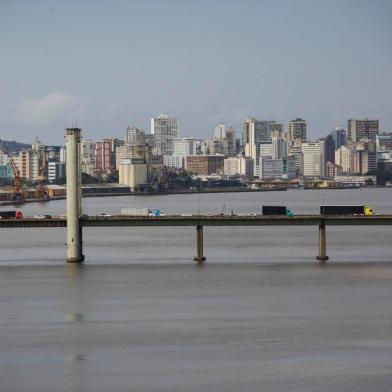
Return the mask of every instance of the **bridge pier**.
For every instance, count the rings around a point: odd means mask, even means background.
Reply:
[[[199,225],[197,225],[196,228],[196,239],[197,243],[196,247],[197,251],[197,256],[193,259],[199,264],[203,264],[203,263],[206,259],[203,254],[203,226]]]
[[[67,190],[67,263],[79,263],[84,261],[84,258],[82,246],[82,228],[79,221],[81,204],[80,195],[81,182],[80,165],[80,136],[81,130],[78,128],[68,128],[66,131],[66,149],[67,161],[66,168]]]
[[[320,265],[324,265],[329,258],[326,254],[326,229],[324,220],[321,220],[321,221],[319,225],[319,255],[317,256],[317,260],[319,260]]]

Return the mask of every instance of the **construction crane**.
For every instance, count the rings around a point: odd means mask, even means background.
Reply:
[[[160,189],[166,189],[168,184],[167,185],[167,180],[168,172],[165,166],[162,165],[157,168],[150,182],[151,189],[155,190],[153,191],[157,191]]]
[[[22,190],[22,183],[19,170],[13,159],[11,157],[10,162],[13,173],[13,187],[12,200],[23,200],[24,196]]]

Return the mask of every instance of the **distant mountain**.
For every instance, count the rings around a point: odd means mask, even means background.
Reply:
[[[0,150],[2,150],[7,153],[15,153],[25,149],[31,148],[31,144],[27,144],[14,141],[8,141],[1,139],[0,140]]]

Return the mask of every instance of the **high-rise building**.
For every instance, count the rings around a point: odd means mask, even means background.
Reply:
[[[289,149],[288,143],[284,138],[280,137],[272,137],[272,151],[271,153],[272,159],[280,159],[287,158],[288,154],[288,147]]]
[[[337,127],[331,134],[335,144],[335,149],[337,149],[339,148],[346,143],[347,135],[346,130],[342,129],[344,128]]]
[[[296,168],[295,161],[294,157],[283,158],[279,158],[275,159],[266,157],[260,157],[260,179],[283,179],[290,180],[296,177]]]
[[[224,160],[224,174],[230,176],[235,176],[237,175],[245,177],[248,180],[252,180],[254,171],[253,166],[253,159],[249,157],[239,156],[229,157]]]
[[[151,119],[151,132],[154,136],[154,146],[155,150],[158,155],[173,155],[173,142],[176,137],[177,139],[178,129],[177,120],[175,117],[171,117],[166,114],[162,113],[157,117]]]
[[[95,160],[96,168],[101,174],[106,175],[114,172],[116,163],[115,154],[116,143],[114,139],[104,139],[96,143],[95,156]]]
[[[217,139],[221,140],[226,139],[226,128],[224,123],[219,123],[215,128],[213,134],[213,139]]]
[[[198,140],[194,138],[186,137],[182,137],[184,138],[175,138],[173,141],[173,155],[184,156],[192,155],[196,155],[197,153],[197,144]]]
[[[268,121],[260,120],[250,117],[245,120],[244,127],[245,156],[253,158],[257,165],[260,154],[260,144],[264,142],[271,142],[271,124],[277,124],[273,121]]]
[[[95,160],[95,158],[96,142],[91,140],[82,140],[81,143],[81,162],[86,161]]]
[[[392,151],[392,132],[386,132],[377,136],[377,141],[376,139],[377,145],[377,150],[380,151]]]
[[[3,165],[0,165],[0,178],[11,178],[13,177],[13,173],[12,169],[11,164],[7,164]]]
[[[273,137],[282,138],[284,134],[283,125],[283,124],[273,122],[269,122],[270,131],[270,135],[271,139]]]
[[[367,139],[375,141],[377,136],[379,132],[379,120],[371,120],[367,119],[361,120],[350,119],[348,122],[347,139],[352,141],[355,143],[363,139]]]
[[[292,158],[295,163],[296,178],[297,177],[301,175],[302,175],[302,150],[300,144],[294,143],[293,144],[289,144],[289,158]]]
[[[325,160],[324,141],[320,141],[313,143],[310,142],[306,143],[302,143],[301,147],[302,151],[302,158],[303,168],[302,172],[304,177],[325,177]]]
[[[223,155],[227,156],[228,154],[228,143],[227,139],[209,139],[207,140],[208,146],[208,151],[209,155]]]
[[[9,161],[8,154],[4,152],[1,149],[0,151],[0,165],[3,166],[7,165]]]
[[[136,145],[141,145],[145,144],[145,133],[141,130],[135,127],[128,127],[124,130],[124,134],[125,138],[124,137],[125,144]]]
[[[65,163],[61,163],[59,162],[54,159],[49,159],[48,164],[48,182],[52,182],[60,178],[62,178],[66,176],[66,165]]]
[[[361,174],[363,175],[369,172],[377,171],[377,150],[375,141],[371,141],[367,139],[362,139],[361,141],[356,143],[355,147],[354,160],[354,173]]]
[[[353,149],[349,146],[341,146],[340,148],[335,151],[335,164],[341,166],[343,174],[349,174],[353,173],[354,161],[354,153]]]
[[[305,120],[298,118],[297,119],[289,121],[289,136],[292,141],[297,140],[299,140],[303,142],[306,142],[307,138],[307,124]]]
[[[231,127],[226,130],[226,136],[228,148],[228,156],[234,156],[237,154],[236,145],[236,132],[235,128]]]
[[[333,137],[331,133],[330,135],[329,134],[325,139],[325,161],[328,162],[334,163],[335,161],[335,150],[336,150],[335,146],[335,142]]]
[[[20,177],[25,178],[29,180],[35,181],[39,175],[40,163],[40,155],[39,151],[30,149],[31,150],[23,150],[19,152],[19,158],[16,162],[20,173]]]

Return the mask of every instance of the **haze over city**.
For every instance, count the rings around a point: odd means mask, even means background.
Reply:
[[[83,128],[85,137],[120,136],[127,125],[143,128],[148,133],[150,118],[164,111],[178,117],[180,136],[208,137],[220,120],[242,132],[244,119],[249,115],[286,124],[298,116],[307,119],[310,138],[315,139],[328,133],[337,126],[346,126],[348,118],[376,118],[380,120],[380,130],[392,129],[392,114],[390,110],[392,83],[389,73],[392,68],[392,54],[390,49],[392,2],[379,0],[374,2],[352,1],[281,1],[277,2],[235,1],[219,1],[111,2],[3,1],[0,7],[0,50],[7,55],[0,58],[0,137],[30,142],[36,136],[48,143],[62,143],[65,128],[74,124]]]

